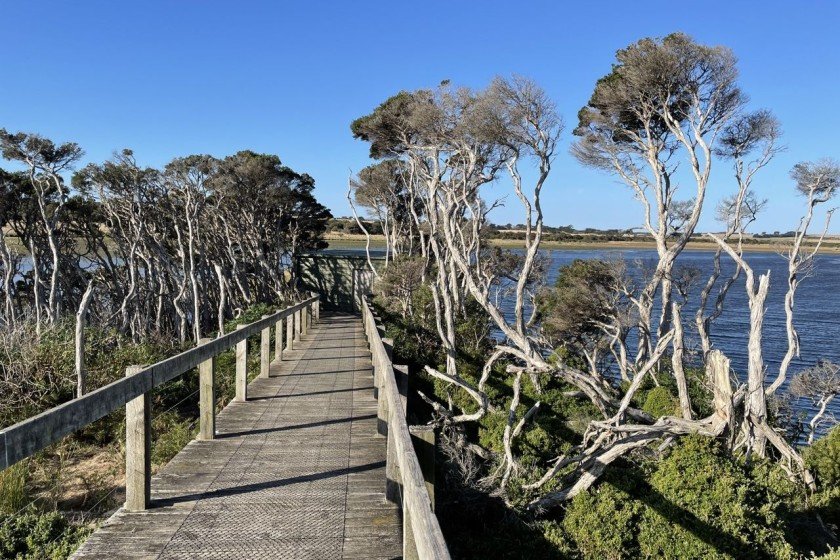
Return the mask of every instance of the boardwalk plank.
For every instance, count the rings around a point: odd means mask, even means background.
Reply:
[[[376,435],[376,403],[372,394],[371,363],[359,318],[347,315],[324,315],[292,350],[283,352],[283,361],[272,363],[268,378],[257,378],[248,388],[248,402],[233,402],[217,417],[217,439],[191,442],[152,480],[152,508],[145,512],[130,513],[120,510],[88,539],[72,558],[82,560],[122,558],[137,559],[380,558],[398,558],[402,551],[398,508],[385,501],[385,439]]]

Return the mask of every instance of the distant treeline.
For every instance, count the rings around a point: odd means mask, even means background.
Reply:
[[[543,240],[549,242],[576,243],[622,241],[654,241],[650,235],[630,229],[609,228],[611,229],[587,228],[578,229],[571,225],[565,226],[544,226],[542,236]],[[525,224],[486,224],[485,229],[487,239],[513,240],[521,240],[524,236]],[[357,235],[365,234],[354,219],[347,216],[330,219],[326,233]],[[792,238],[797,233],[791,230],[783,232],[777,231],[756,233],[743,239],[743,243],[748,244],[760,243],[768,239],[781,239]],[[361,220],[370,235],[383,235],[381,222],[375,220]],[[713,241],[701,233],[695,233],[690,238],[691,242],[702,243],[712,243]],[[671,236],[675,239],[680,236],[677,232]]]

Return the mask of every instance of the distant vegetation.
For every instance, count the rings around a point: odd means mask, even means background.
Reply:
[[[563,244],[613,242],[654,243],[654,238],[645,232],[634,229],[608,229],[588,228],[578,229],[572,226],[545,226],[543,230],[542,242]],[[526,228],[525,224],[497,224],[489,223],[484,226],[486,240],[524,241]],[[746,235],[740,240],[743,245],[756,245],[779,244],[780,248],[790,244],[796,237],[796,230],[785,231],[763,232]],[[330,220],[327,229],[327,235],[350,236],[361,236],[365,234],[356,220],[351,217],[339,217]],[[384,238],[382,226],[378,220],[360,218],[369,235]],[[706,244],[711,248],[715,249],[715,242],[704,234],[696,233],[690,237],[690,242]],[[822,244],[827,248],[837,247],[838,241],[835,237],[826,237]],[[803,241],[803,245],[813,245],[820,239],[816,237],[808,237]],[[679,234],[675,232],[670,236],[676,240]]]
[[[239,323],[251,322],[299,297],[292,259],[301,252],[324,247],[323,235],[331,213],[313,198],[314,180],[283,165],[277,156],[244,151],[219,159],[204,154],[177,158],[161,169],[140,166],[129,149],[117,153],[109,161],[79,166],[83,153],[75,143],[57,144],[41,136],[0,130],[0,151],[15,168],[0,171],[0,427],[11,425],[125,376],[126,366],[153,363],[194,345],[200,338],[226,332]],[[125,418],[119,410],[0,474],[0,558],[63,558],[73,551],[102,515],[120,503],[123,494]],[[166,463],[195,436],[198,407],[197,376],[193,371],[153,391],[153,462],[156,468]],[[217,406],[223,406],[233,395],[234,361],[229,352],[217,358]]]

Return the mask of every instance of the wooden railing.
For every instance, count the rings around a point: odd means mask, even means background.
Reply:
[[[387,477],[386,496],[401,505],[403,521],[403,555],[405,559],[449,559],[450,557],[438,520],[433,510],[434,493],[433,488],[434,464],[425,459],[423,466],[419,458],[434,457],[434,432],[430,430],[411,432],[406,420],[407,368],[392,365],[392,341],[384,338],[384,332],[373,311],[370,298],[362,298],[362,310],[365,329],[371,352],[374,372],[375,391],[378,401],[378,421],[379,433],[387,436],[386,472]],[[428,449],[431,445],[431,455]]]
[[[134,511],[147,509],[149,503],[150,487],[151,404],[150,393],[153,389],[197,367],[199,371],[199,439],[215,439],[215,356],[236,346],[236,400],[247,400],[247,338],[261,332],[260,361],[260,376],[268,377],[270,357],[270,329],[275,326],[275,358],[282,358],[283,326],[286,322],[286,348],[291,349],[300,335],[306,333],[312,321],[319,319],[319,296],[314,296],[248,325],[239,325],[237,330],[213,339],[202,339],[197,347],[152,365],[128,367],[124,378],[0,431],[0,471],[28,457],[65,436],[88,425],[122,406],[126,406],[126,509]]]

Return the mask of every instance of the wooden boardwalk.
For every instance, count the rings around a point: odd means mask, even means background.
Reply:
[[[373,396],[370,354],[360,318],[350,315],[323,315],[293,351],[284,351],[283,361],[271,363],[270,378],[253,380],[248,389],[248,402],[231,404],[217,416],[217,440],[192,442],[152,479],[152,505],[148,511],[137,513],[119,511],[95,532],[72,558],[81,559],[259,559],[398,558],[403,554],[398,507],[385,500],[385,438],[376,434],[377,403]]]

